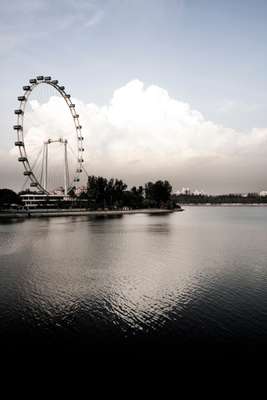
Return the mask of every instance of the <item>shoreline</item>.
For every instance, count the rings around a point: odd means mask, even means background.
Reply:
[[[168,214],[183,210],[177,210],[155,209],[148,209],[126,210],[118,210],[96,211],[91,211],[82,209],[72,210],[63,209],[59,211],[60,210],[41,210],[19,211],[12,211],[0,212],[0,219],[27,218],[57,217],[66,216],[117,216],[133,214]]]
[[[180,205],[184,207],[188,206],[193,207],[191,206],[202,207],[200,206],[207,207],[267,207],[267,203],[220,203],[216,204],[208,203],[180,203]]]
[[[109,216],[117,216],[138,214],[159,215],[175,213],[184,211],[184,208],[172,210],[164,209],[144,209],[124,210],[120,210],[92,211],[84,209],[64,209],[60,210],[56,209],[50,209],[22,211],[11,210],[5,211],[0,211],[0,220],[9,219],[22,219],[55,217],[78,216],[100,216],[104,217]],[[267,207],[267,203],[222,203],[218,204],[206,203],[200,204],[202,203],[188,203],[186,204],[180,203],[181,207]]]

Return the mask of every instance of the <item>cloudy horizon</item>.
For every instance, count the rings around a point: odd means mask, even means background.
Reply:
[[[17,155],[13,147],[15,136],[11,128],[15,120],[13,111],[16,106],[16,96],[22,94],[21,86],[31,77],[50,74],[67,86],[74,99],[83,129],[86,170],[91,174],[122,178],[129,186],[143,184],[149,180],[168,179],[175,190],[187,187],[211,193],[242,192],[257,192],[267,189],[265,174],[267,146],[267,98],[265,68],[267,63],[265,18],[267,14],[267,5],[262,1],[215,2],[188,0],[171,0],[166,4],[163,0],[149,1],[144,4],[140,0],[70,1],[59,2],[23,0],[12,3],[3,0],[0,33],[0,50],[3,61],[1,67],[1,99],[0,186],[20,190],[24,182],[21,165],[16,161]],[[26,135],[30,144],[38,133],[47,134],[46,128],[48,121],[50,130],[64,119],[58,98],[52,96],[43,104],[31,104],[35,130],[30,128]],[[74,134],[71,126],[65,126],[63,135],[70,140]]]
[[[84,157],[86,170],[91,174],[122,178],[130,185],[143,184],[149,180],[164,179],[170,180],[175,191],[184,186],[213,193],[259,191],[265,189],[257,179],[257,174],[266,165],[265,156],[267,149],[267,129],[253,129],[247,133],[224,127],[206,119],[199,111],[192,109],[190,105],[170,97],[167,91],[155,85],[146,86],[139,80],[135,79],[115,91],[109,103],[103,106],[92,103],[84,103],[77,98],[73,98],[82,123],[85,149]],[[64,102],[57,96],[51,96],[45,104],[40,104],[36,101],[30,101],[32,127],[26,132],[25,139],[28,146],[35,142],[37,137],[48,137],[51,132],[57,132],[58,128],[66,119]],[[2,152],[0,163],[1,169],[9,172],[5,183],[19,191],[24,181],[21,166],[17,161],[17,149],[13,146],[10,151]],[[62,133],[69,143],[75,146],[75,132],[71,123],[63,125]]]

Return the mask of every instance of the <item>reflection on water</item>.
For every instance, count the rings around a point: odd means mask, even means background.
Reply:
[[[198,340],[213,340],[220,343],[229,343],[244,338],[246,349],[255,346],[256,342],[265,339],[267,332],[267,276],[266,261],[267,257],[266,238],[267,208],[218,208],[192,207],[181,213],[162,216],[130,215],[119,218],[95,218],[81,217],[26,220],[22,223],[0,224],[0,338],[10,334],[28,337],[35,335],[52,340],[58,337],[78,339],[86,347],[92,347],[99,342],[108,346],[115,340],[126,343],[137,338],[144,341],[156,340],[178,346]]]

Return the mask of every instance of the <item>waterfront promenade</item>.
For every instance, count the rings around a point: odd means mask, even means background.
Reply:
[[[82,209],[61,209],[63,210],[55,209],[40,209],[38,210],[25,210],[15,211],[17,210],[0,211],[0,219],[23,218],[59,217],[62,216],[86,216],[84,215],[93,216],[118,216],[128,214],[167,214],[171,213],[175,211],[183,211],[179,209],[178,210],[158,209],[146,209],[124,210],[119,210],[93,211]]]

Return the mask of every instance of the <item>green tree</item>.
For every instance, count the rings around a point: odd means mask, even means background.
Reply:
[[[90,176],[88,178],[88,182],[87,191],[88,197],[89,207],[94,209],[99,208],[99,207],[104,208],[105,204],[105,197],[107,186],[107,179],[102,177]]]
[[[76,188],[75,186],[73,187],[69,190],[68,195],[72,198],[76,198],[77,197],[75,192]]]
[[[143,196],[144,190],[142,186],[139,186],[137,189],[134,185],[134,187],[132,187],[130,191],[126,191],[124,192],[123,205],[136,209],[140,209],[144,207],[144,194]]]
[[[112,194],[113,206],[120,207],[124,206],[123,201],[123,196],[124,192],[127,188],[127,184],[126,184],[121,180],[116,179],[113,183],[112,190]]]
[[[123,196],[125,189],[126,191],[127,186],[122,180],[114,179],[113,178],[109,180],[103,177],[89,176],[88,181],[87,191],[89,208],[97,209],[98,208],[115,207],[113,206],[120,207],[123,205]]]
[[[150,182],[148,182],[145,186],[145,193],[146,203],[147,203],[149,207],[166,207],[171,198],[172,187],[168,181],[167,180],[163,181],[159,180],[154,183]]]
[[[0,208],[8,208],[12,205],[10,204],[22,205],[22,202],[20,196],[13,191],[9,189],[0,189]]]

